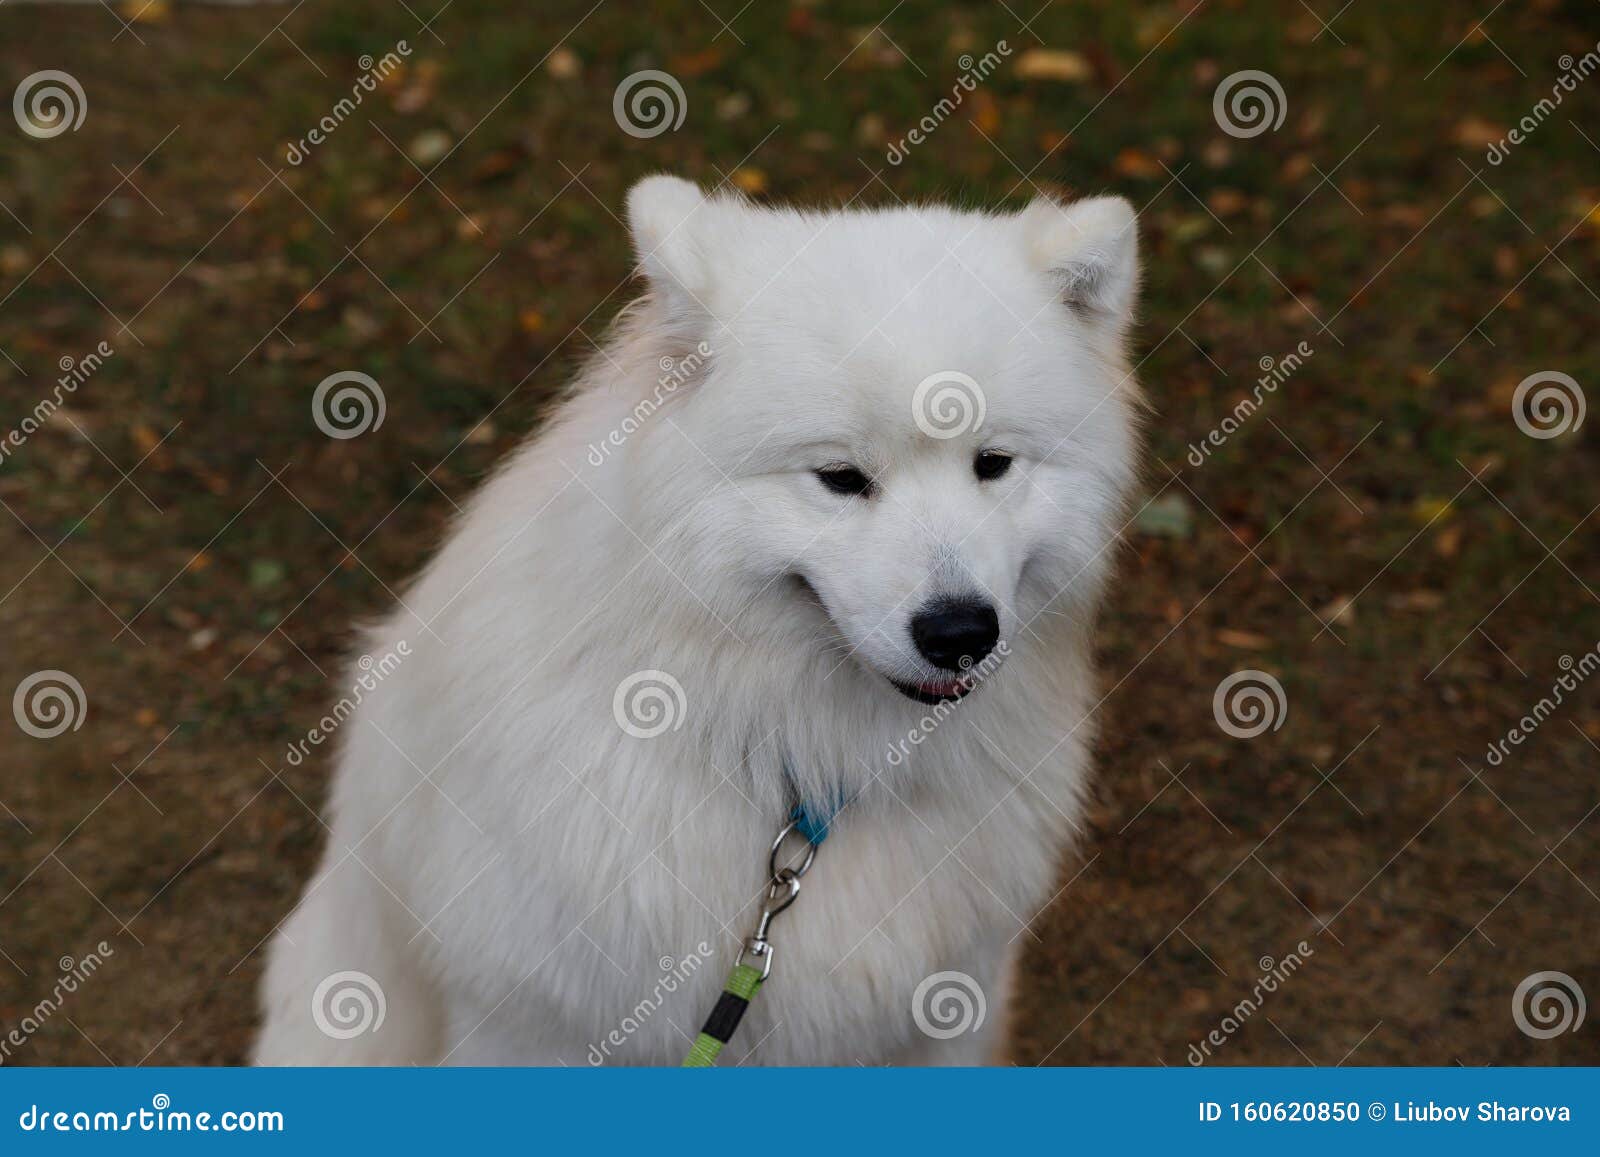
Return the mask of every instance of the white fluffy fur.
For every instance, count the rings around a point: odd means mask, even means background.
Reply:
[[[769,1064],[982,1063],[1003,1033],[1008,967],[1023,925],[1048,898],[1081,805],[1092,733],[1091,625],[1134,470],[1136,401],[1121,349],[1137,281],[1133,212],[1109,197],[1002,216],[935,207],[821,213],[763,208],[659,176],[634,188],[628,214],[649,288],[549,422],[477,495],[437,557],[367,643],[374,656],[407,642],[412,652],[343,725],[323,865],[270,947],[256,1060],[266,1064],[677,1063],[714,1001],[763,890],[767,845],[788,807],[780,764],[785,753],[809,798],[854,794],[791,909],[775,921],[775,968],[725,1057]],[[887,755],[930,712],[887,681],[934,679],[908,637],[908,617],[932,596],[978,591],[998,605],[1006,661],[902,760]],[[917,983],[941,969],[969,973],[987,995],[983,1030],[937,1041],[917,1029],[911,1006]],[[983,425],[957,438],[932,439],[913,422],[911,394],[925,376],[953,369],[972,376],[987,399]],[[382,1028],[342,1040],[318,1030],[311,1008],[318,982],[346,969],[375,977],[387,1000]],[[670,672],[685,690],[679,726],[651,739],[626,734],[612,710],[619,683],[646,668]],[[660,359],[689,355],[701,341],[711,350],[692,378],[634,424],[635,406],[659,393]],[[875,497],[832,494],[812,472],[841,461],[878,475]],[[706,941],[715,955],[663,996],[661,957],[687,960]],[[980,484],[971,460],[994,446],[1017,456],[1005,477]]]

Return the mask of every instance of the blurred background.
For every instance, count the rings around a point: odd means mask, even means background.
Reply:
[[[233,7],[151,0],[48,6],[0,5],[0,267],[0,668],[0,1001],[0,1061],[17,1064],[237,1063],[246,1055],[263,943],[296,898],[320,844],[327,747],[293,766],[284,754],[327,710],[355,622],[380,612],[438,542],[458,504],[517,441],[634,293],[621,197],[636,177],[663,169],[770,201],[873,206],[927,198],[1000,208],[1039,194],[1117,191],[1139,207],[1146,273],[1138,371],[1153,405],[1146,487],[1104,621],[1105,712],[1091,834],[1063,865],[1059,895],[1028,928],[1013,1060],[1026,1064],[1447,1064],[1600,1063],[1600,1027],[1578,1017],[1600,976],[1600,594],[1600,468],[1585,396],[1600,380],[1600,8],[1591,0],[970,3],[678,0],[493,5],[480,0],[318,0]],[[352,370],[382,385],[384,420],[331,437],[313,412],[318,383]],[[1263,997],[1258,984],[1294,953],[1295,974]]]

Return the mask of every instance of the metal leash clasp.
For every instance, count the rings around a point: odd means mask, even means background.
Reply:
[[[800,891],[800,880],[812,866],[816,855],[816,845],[805,839],[805,849],[796,866],[780,863],[781,851],[789,837],[797,831],[799,820],[791,820],[781,829],[772,843],[769,855],[769,881],[758,924],[753,934],[745,940],[735,964],[745,964],[747,955],[760,963],[748,965],[759,968],[763,981],[769,976],[774,948],[767,937],[775,917],[793,904]]]

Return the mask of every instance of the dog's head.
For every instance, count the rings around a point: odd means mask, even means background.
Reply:
[[[1041,199],[1016,215],[997,215],[928,207],[815,213],[757,207],[734,197],[709,197],[682,179],[654,176],[633,188],[627,209],[642,268],[651,286],[652,325],[665,341],[704,359],[698,379],[645,449],[685,557],[706,590],[726,591],[736,575],[735,612],[780,600],[791,646],[840,650],[907,697],[929,701],[958,697],[1014,650],[1040,635],[1043,614],[1082,618],[1095,602],[1133,469],[1135,389],[1122,353],[1138,283],[1135,216],[1127,201],[1102,197],[1064,205]]]

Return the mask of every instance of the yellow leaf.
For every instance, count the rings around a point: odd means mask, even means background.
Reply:
[[[124,0],[118,6],[123,18],[132,23],[161,23],[171,16],[171,7],[168,0]]]
[[[768,178],[763,170],[753,167],[742,167],[734,171],[730,176],[730,181],[739,189],[750,195],[760,195],[768,188]]]
[[[1412,509],[1412,515],[1418,522],[1426,524],[1447,518],[1453,513],[1453,507],[1451,501],[1447,499],[1422,497],[1416,500]]]

